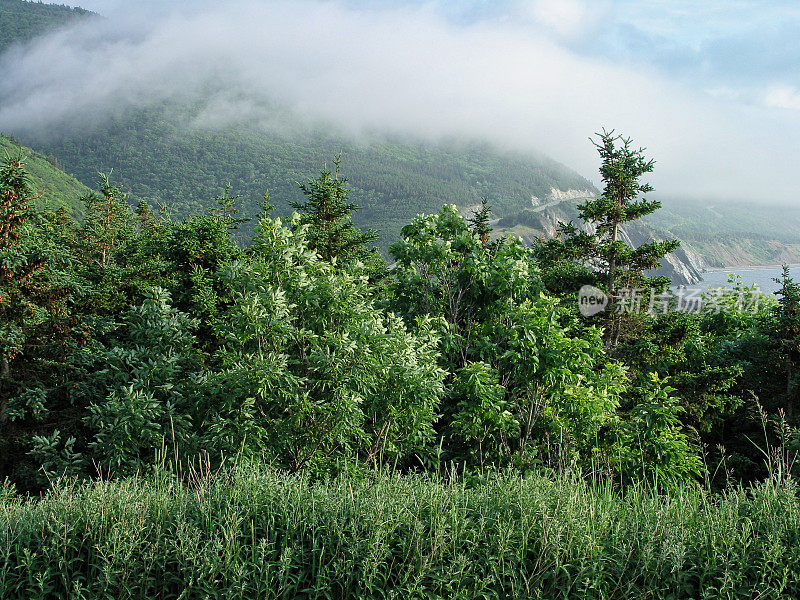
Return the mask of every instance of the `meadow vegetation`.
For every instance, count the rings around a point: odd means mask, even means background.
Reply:
[[[261,465],[246,465],[211,476],[200,469],[184,484],[167,477],[143,477],[89,484],[62,483],[38,502],[24,502],[6,487],[0,497],[0,588],[3,598],[45,599],[50,598],[399,598],[522,598],[557,599],[796,598],[800,592],[800,502],[794,482],[773,478],[747,489],[737,486],[715,495],[685,483],[664,496],[643,485],[630,485],[622,493],[608,482],[593,484],[574,476],[492,474],[474,481],[430,475],[373,474],[361,478],[347,473],[328,480],[278,473]]]

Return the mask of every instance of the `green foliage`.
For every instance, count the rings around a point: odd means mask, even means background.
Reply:
[[[376,308],[368,281],[360,275],[337,269],[310,249],[306,233],[309,227],[296,222],[290,231],[278,221],[263,216],[246,260],[235,264],[221,274],[227,291],[214,326],[221,345],[214,358],[221,370],[210,377],[206,419],[213,446],[232,452],[269,455],[293,470],[309,466],[319,468],[334,457],[361,458],[369,463],[405,459],[424,451],[432,435],[443,374],[436,365],[436,336],[424,320],[411,332],[401,320]]]
[[[485,196],[481,201],[480,208],[476,209],[473,214],[468,220],[473,233],[477,235],[484,247],[488,244],[492,230],[490,223],[491,209]]]
[[[47,395],[45,391],[39,387],[23,389],[19,395],[10,399],[7,404],[5,416],[11,422],[24,419],[29,417],[35,420],[40,420],[47,415],[48,410],[45,404]]]
[[[22,491],[52,491],[37,503],[21,504],[8,482],[1,485],[0,597],[120,595],[173,597],[256,595],[366,597],[630,597],[775,596],[794,593],[798,504],[791,453],[799,446],[793,418],[800,290],[786,275],[778,299],[743,310],[753,291],[736,282],[729,295],[710,291],[704,298],[713,311],[642,316],[610,349],[601,330],[580,317],[567,283],[603,281],[603,273],[587,268],[580,245],[542,244],[532,250],[516,238],[491,240],[488,203],[468,222],[452,204],[412,220],[390,251],[396,263],[378,277],[354,225],[343,179],[326,172],[305,186],[309,200],[287,225],[269,216],[268,197],[249,242],[229,187],[208,213],[183,219],[140,202],[134,211],[120,188],[102,176],[99,193],[83,196],[82,222],[37,207],[23,162],[10,160],[0,170],[0,473]],[[747,490],[729,487],[716,497],[701,489],[759,477],[767,481]],[[634,254],[614,254],[625,278],[644,265],[625,261]],[[623,217],[651,210],[654,205],[631,201]],[[650,165],[630,150],[635,167],[645,171]],[[565,292],[557,298],[544,292],[554,284]],[[100,475],[114,482],[78,483]],[[407,475],[419,469],[437,480]]]
[[[668,282],[658,278],[650,282],[644,275],[645,271],[657,268],[665,255],[678,247],[679,242],[675,240],[648,242],[637,247],[631,247],[620,237],[621,229],[625,224],[648,215],[660,208],[660,202],[638,197],[654,189],[648,184],[640,182],[640,178],[653,170],[654,161],[644,159],[644,149],[633,149],[631,139],[603,130],[595,144],[601,159],[600,173],[604,184],[603,194],[598,197],[588,200],[578,207],[580,217],[589,228],[590,232],[581,231],[571,223],[561,226],[560,231],[563,255],[595,270],[611,300],[608,315],[607,339],[612,347],[618,344],[622,330],[623,317],[616,315],[621,289],[651,288],[664,288]]]
[[[53,214],[41,215],[33,205],[29,179],[22,157],[7,160],[0,170],[0,387],[9,384],[15,359],[23,358],[34,362],[42,345],[58,343],[68,325],[65,318],[68,290],[72,282],[63,269],[69,265],[71,257],[64,247],[60,233],[56,231],[59,224]],[[0,412],[1,419],[4,407],[4,402]]]
[[[729,328],[719,334],[713,330],[712,322],[728,312],[724,307],[719,314],[700,314],[681,312],[674,312],[646,320],[638,332],[637,339],[623,346],[619,352],[644,383],[652,372],[663,378],[669,378],[670,385],[678,391],[685,420],[692,427],[704,433],[713,432],[731,412],[742,404],[742,398],[735,393],[745,366],[731,352],[731,343],[735,337]]]
[[[483,470],[487,461],[498,462],[502,457],[502,449],[508,438],[512,437],[520,425],[509,409],[505,388],[499,384],[498,375],[490,365],[479,362],[468,364],[455,374],[452,386],[454,395],[460,399],[451,426],[456,434],[460,436],[468,443],[477,444],[479,467]]]
[[[693,452],[678,416],[682,410],[677,399],[669,395],[676,390],[664,385],[654,373],[650,378],[650,385],[642,402],[633,407],[623,422],[616,447],[619,471],[625,481],[646,481],[658,486],[674,487],[694,476],[701,475],[701,464],[696,452]]]
[[[94,14],[81,8],[73,8],[65,5],[45,4],[41,2],[18,0],[0,0],[0,52],[6,50],[11,44],[23,42],[61,27]]]
[[[82,229],[82,235],[86,262],[92,263],[101,269],[105,269],[109,264],[115,252],[129,239],[133,236],[134,228],[131,208],[127,201],[125,196],[120,187],[115,187],[110,184],[108,175],[100,174],[100,186],[101,194],[90,193],[81,199],[85,207],[85,217]]]
[[[194,412],[192,397],[196,387],[192,379],[200,369],[200,357],[192,331],[198,327],[198,320],[190,318],[171,307],[169,295],[163,290],[157,288],[147,293],[144,304],[127,312],[118,330],[114,332],[97,370],[89,378],[87,391],[100,395],[89,405],[85,421],[93,436],[88,445],[99,468],[104,474],[125,475],[142,469],[155,461],[157,451],[166,449],[185,456],[191,455],[196,448],[191,418]]]
[[[362,232],[351,222],[351,214],[358,209],[357,205],[348,200],[349,191],[346,187],[347,180],[340,177],[340,165],[341,155],[335,160],[335,173],[324,168],[318,178],[299,185],[307,199],[306,203],[292,202],[290,206],[301,211],[298,225],[307,225],[306,235],[311,249],[318,253],[324,261],[345,265],[357,261],[382,263],[375,249],[369,250],[366,246],[377,238],[377,233],[370,230]]]
[[[0,229],[4,232],[0,238],[0,472],[23,472],[31,462],[26,456],[31,432],[52,432],[54,421],[63,420],[65,405],[49,403],[51,395],[61,395],[67,382],[64,371],[68,368],[67,353],[82,328],[75,320],[71,312],[71,299],[81,284],[72,269],[75,261],[65,240],[61,221],[56,215],[39,213],[30,207],[27,179],[18,161],[9,161],[2,170],[1,192],[5,210],[0,211]],[[38,478],[30,474],[28,481]]]
[[[75,450],[76,438],[72,437],[62,440],[61,432],[56,429],[50,436],[33,436],[31,454],[40,466],[37,476],[40,484],[48,484],[61,478],[70,478],[80,475],[85,468],[85,461],[81,453]]]
[[[351,218],[345,178],[325,172],[304,186],[309,200],[287,226],[269,216],[269,197],[250,241],[242,235],[237,200],[228,187],[208,213],[183,219],[140,202],[133,211],[120,187],[101,177],[99,194],[85,195],[82,223],[34,206],[23,165],[11,162],[3,172],[7,204],[1,223],[9,233],[4,251],[6,302],[6,373],[0,382],[2,470],[23,489],[45,488],[57,474],[123,476],[160,469],[165,460],[201,456],[215,466],[245,456],[316,476],[368,468],[440,469],[443,463],[483,475],[499,467],[524,471],[578,469],[590,477],[608,476],[628,487],[641,478],[664,487],[697,477],[700,450],[714,471],[714,485],[734,477],[757,477],[760,468],[743,441],[755,438],[758,423],[748,412],[750,391],[762,398],[771,428],[788,405],[779,381],[787,369],[775,331],[786,331],[777,302],[748,315],[740,309],[744,288],[713,299],[716,313],[643,316],[612,351],[603,344],[602,332],[579,317],[569,292],[557,299],[546,295],[540,267],[563,284],[568,277],[598,282],[598,275],[581,262],[579,246],[529,248],[513,238],[487,239],[491,228],[487,201],[469,221],[452,205],[413,219],[390,250],[396,263],[378,279]],[[792,432],[768,430],[764,444],[792,444]],[[653,208],[635,203],[626,205],[634,212]]]
[[[797,372],[800,365],[800,284],[796,283],[790,276],[788,266],[784,265],[781,279],[774,280],[782,285],[776,293],[778,300],[771,311],[768,333],[775,349],[774,354],[786,373],[786,387],[783,400],[789,422],[794,424],[796,417],[796,409],[798,390]]]
[[[22,166],[22,159],[9,160],[0,173],[0,260],[0,314],[2,318],[0,322],[0,377],[8,377],[10,368],[10,363],[22,349],[25,341],[24,328],[28,320],[26,306],[31,304],[28,289],[36,267],[30,263],[36,258],[30,256],[20,241],[23,227],[30,218],[30,214],[28,177]]]
[[[577,462],[587,467],[603,444],[604,429],[612,426],[625,380],[624,369],[604,357],[600,332],[594,328],[584,328],[556,301],[540,295],[541,286],[531,252],[517,241],[505,239],[485,246],[453,206],[443,208],[437,216],[419,217],[403,230],[403,238],[390,249],[397,262],[393,273],[395,280],[390,286],[390,307],[409,318],[426,313],[442,322],[442,367],[454,376],[439,429],[446,438],[452,436],[466,445],[447,444],[452,457],[469,462],[475,457],[482,468],[490,455],[501,464],[514,463],[523,466],[539,462],[559,468]]]
[[[618,358],[629,365],[634,382],[634,393],[624,401],[623,407],[630,410],[638,403],[646,403],[652,373],[673,387],[678,406],[677,415],[691,439],[698,440],[713,484],[723,486],[732,478],[749,480],[766,474],[758,447],[782,443],[771,436],[765,438],[758,411],[754,411],[754,394],[765,401],[775,397],[776,364],[767,336],[763,331],[774,302],[762,296],[755,287],[744,287],[740,280],[731,279],[731,287],[706,291],[702,296],[702,309],[694,312],[674,312],[641,316],[635,335],[621,344],[615,351]]]
[[[794,598],[800,596],[800,504],[796,482],[774,480],[713,495],[691,486],[678,486],[668,497],[634,485],[622,496],[606,485],[591,486],[569,474],[559,478],[492,475],[469,486],[462,480],[443,483],[426,476],[380,474],[366,479],[348,476],[313,483],[307,477],[281,475],[256,464],[244,464],[235,470],[194,477],[190,486],[172,479],[152,478],[81,484],[60,483],[42,499],[25,502],[5,483],[0,487],[0,594],[4,599],[87,598],[344,598],[515,598],[596,600],[730,598]]]

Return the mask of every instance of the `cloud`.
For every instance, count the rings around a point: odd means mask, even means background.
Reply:
[[[599,25],[607,9],[607,3],[597,0],[590,4],[583,0],[531,0],[526,6],[528,15],[545,30],[553,33],[560,37],[574,40],[589,33]]]
[[[766,93],[764,101],[766,106],[793,110],[800,110],[800,90],[793,86],[777,86],[772,88]]]
[[[49,132],[56,136],[67,127],[85,127],[126,110],[166,102],[202,101],[203,105],[195,121],[196,126],[218,127],[239,121],[274,123],[277,104],[307,122],[324,122],[354,136],[379,133],[403,134],[432,141],[457,136],[487,140],[500,147],[526,151],[542,151],[596,180],[597,157],[586,136],[602,127],[616,127],[647,147],[658,164],[652,181],[658,190],[670,195],[728,197],[789,201],[797,199],[795,177],[800,114],[740,101],[735,94],[713,95],[646,65],[621,62],[575,50],[570,35],[598,31],[598,15],[576,0],[515,3],[529,18],[454,20],[430,3],[372,8],[341,2],[272,0],[267,2],[185,3],[170,7],[126,9],[105,20],[87,23],[15,49],[0,59],[0,130]]]

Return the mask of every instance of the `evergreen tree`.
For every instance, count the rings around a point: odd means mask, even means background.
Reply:
[[[32,276],[35,268],[22,251],[20,237],[22,226],[29,220],[31,211],[28,176],[23,167],[22,157],[14,159],[9,158],[0,170],[0,334],[0,380],[9,376],[10,370],[10,362],[21,349],[23,338],[22,327],[26,312],[26,284]]]
[[[134,211],[139,222],[139,227],[144,231],[152,225],[154,218],[151,210],[148,204],[145,200],[140,200],[137,205]]]
[[[633,148],[631,139],[603,130],[599,135],[599,143],[592,140],[601,158],[600,174],[604,185],[603,193],[599,197],[588,200],[578,207],[581,219],[591,227],[590,233],[578,230],[572,223],[562,226],[560,231],[568,252],[595,270],[611,299],[609,326],[606,331],[607,339],[614,346],[618,343],[623,318],[615,314],[621,290],[664,286],[668,283],[660,278],[647,278],[643,271],[657,268],[664,256],[678,247],[678,240],[652,241],[633,249],[621,238],[621,229],[625,224],[650,214],[661,207],[661,202],[638,197],[653,190],[652,186],[639,180],[645,175],[653,171],[654,161],[644,158],[644,148]]]
[[[67,380],[69,347],[75,338],[74,331],[83,327],[74,311],[73,293],[80,284],[70,271],[73,261],[70,252],[69,239],[76,231],[68,223],[60,222],[66,214],[41,213],[32,205],[35,199],[22,158],[8,158],[0,168],[0,472],[7,473],[11,465],[17,470],[25,461],[26,445],[33,433],[48,430],[54,440],[59,432],[53,433],[52,398],[63,398],[63,391],[70,386]]]
[[[491,207],[484,196],[481,200],[481,205],[468,220],[473,233],[478,236],[484,249],[489,241],[490,235],[493,230],[490,224]]]
[[[369,251],[366,246],[377,238],[377,233],[372,230],[362,231],[351,222],[351,214],[359,207],[348,200],[349,190],[346,186],[347,179],[339,176],[341,155],[334,160],[335,170],[332,174],[327,168],[323,169],[319,177],[299,186],[301,190],[307,198],[306,202],[294,202],[290,203],[293,208],[301,211],[300,224],[309,226],[307,234],[310,248],[318,253],[324,261],[333,262],[335,258],[340,265],[360,260],[373,263],[376,253],[374,249]]]
[[[110,314],[128,304],[130,299],[125,293],[128,283],[124,280],[136,275],[136,269],[127,274],[123,272],[117,259],[125,245],[135,238],[137,218],[127,200],[126,195],[120,187],[111,185],[108,174],[100,174],[100,194],[92,192],[80,198],[84,204],[85,219],[78,234],[78,241],[76,252],[81,258],[82,274],[90,284],[82,300],[83,310],[96,314]]]
[[[101,174],[100,188],[101,192],[99,196],[94,193],[89,194],[83,198],[86,211],[86,216],[82,236],[85,243],[85,251],[90,259],[99,267],[103,269],[109,265],[113,254],[124,242],[132,237],[134,233],[134,223],[132,210],[121,188],[110,184],[109,175]]]
[[[0,380],[9,377],[13,359],[25,351],[36,335],[51,336],[48,342],[52,345],[54,332],[50,330],[56,314],[64,315],[64,278],[53,271],[54,256],[65,253],[64,249],[58,248],[60,232],[53,230],[58,226],[56,214],[41,215],[33,207],[34,198],[22,158],[7,159],[0,169]],[[42,354],[41,348],[35,352]]]
[[[797,394],[797,368],[800,363],[800,285],[789,276],[789,267],[784,264],[782,278],[773,280],[782,286],[775,294],[778,296],[778,302],[772,310],[772,320],[769,334],[774,346],[778,364],[782,367],[786,374],[785,403],[787,417],[790,423],[794,422],[795,414],[795,398]]]
[[[236,203],[241,198],[237,195],[232,196],[230,193],[231,189],[230,185],[227,185],[224,191],[221,195],[215,197],[216,208],[210,209],[210,215],[215,216],[220,218],[222,222],[227,224],[230,230],[237,230],[240,224],[247,222],[248,219],[237,218],[238,210]]]

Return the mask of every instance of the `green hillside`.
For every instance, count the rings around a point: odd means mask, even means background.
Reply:
[[[32,188],[37,193],[39,206],[48,207],[55,210],[64,206],[72,216],[79,216],[81,209],[79,198],[89,192],[89,188],[70,175],[61,170],[60,166],[54,158],[45,156],[21,145],[4,135],[0,135],[0,158],[10,157],[15,158],[19,156],[23,157],[26,169],[30,175]]]
[[[64,5],[46,4],[39,2],[28,2],[21,0],[0,0],[0,53],[14,42],[25,41],[64,25],[77,18],[85,17],[94,13],[78,8],[72,8]]]
[[[245,125],[213,132],[190,127],[191,110],[184,108],[143,111],[94,129],[91,133],[74,133],[52,140],[30,137],[25,140],[62,161],[69,172],[88,185],[93,185],[98,171],[114,170],[114,182],[123,185],[135,199],[144,199],[155,205],[165,202],[182,214],[201,212],[230,182],[233,193],[241,196],[240,208],[244,218],[257,216],[264,193],[268,191],[278,214],[289,214],[289,202],[302,199],[296,183],[312,177],[341,152],[343,174],[350,179],[351,198],[362,208],[354,218],[361,225],[379,230],[381,247],[397,238],[400,228],[418,213],[435,213],[445,202],[464,207],[475,205],[483,195],[489,199],[497,215],[511,214],[531,205],[531,195],[547,197],[552,187],[588,189],[592,183],[553,160],[498,152],[487,145],[458,143],[431,145],[383,140],[360,144],[324,132],[300,131],[276,133]]]
[[[281,122],[281,133],[266,131],[257,122],[211,131],[192,127],[198,107],[172,106],[139,111],[96,126],[90,131],[78,131],[54,137],[52,130],[43,136],[14,133],[27,144],[53,156],[86,185],[94,186],[98,172],[114,171],[113,181],[126,187],[134,201],[144,199],[154,205],[167,204],[180,215],[201,212],[231,183],[233,193],[242,196],[239,205],[243,217],[255,217],[267,190],[278,214],[289,214],[289,202],[302,199],[296,183],[314,176],[341,152],[343,173],[350,179],[351,197],[362,209],[354,216],[358,224],[379,230],[379,244],[384,248],[398,237],[400,228],[419,212],[435,213],[443,203],[452,203],[464,208],[477,204],[482,196],[488,197],[497,215],[515,213],[530,205],[531,196],[547,197],[551,189],[588,188],[592,185],[572,170],[547,158],[506,154],[481,144],[449,143],[434,145],[383,139],[358,144],[330,133],[292,126],[296,119],[285,111],[272,121]],[[0,0],[0,51],[15,41],[25,40],[90,13],[79,9],[17,0]]]

